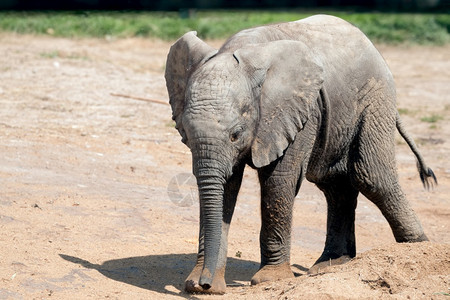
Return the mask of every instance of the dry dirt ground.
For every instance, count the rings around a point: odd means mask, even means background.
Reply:
[[[169,106],[110,95],[115,93],[168,101],[163,72],[169,43],[142,39],[101,40],[93,39],[68,39],[2,34],[0,38],[0,299],[54,298],[59,299],[173,299],[183,297],[206,299],[217,297],[183,294],[182,284],[194,264],[198,226],[198,206],[191,170],[191,157],[173,126]],[[250,286],[248,281],[258,268],[259,257],[258,234],[260,225],[258,200],[259,190],[254,171],[247,170],[231,229],[226,280],[229,288],[223,299],[350,299],[375,298],[448,299],[450,284],[450,47],[396,47],[379,45],[380,50],[390,65],[398,85],[398,101],[405,127],[418,143],[422,153],[438,177],[439,185],[432,191],[424,191],[416,169],[414,157],[405,143],[398,137],[397,154],[400,180],[406,194],[420,218],[431,242],[416,244],[396,244],[387,223],[373,204],[360,196],[356,215],[357,257],[345,265],[330,268],[326,273],[308,277],[306,271],[320,255],[325,240],[326,204],[323,196],[312,184],[304,182],[295,205],[291,263],[296,279]]]

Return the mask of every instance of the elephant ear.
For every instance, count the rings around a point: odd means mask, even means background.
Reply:
[[[315,58],[310,48],[300,41],[281,40],[267,43],[254,45],[237,50],[234,54],[235,58],[244,66],[256,88],[256,93],[260,103],[260,118],[256,135],[251,148],[253,164],[258,168],[269,164],[282,156],[285,150],[294,140],[297,133],[303,128],[309,117],[319,95],[323,82],[323,69],[320,62]]]
[[[185,104],[185,93],[188,80],[190,75],[195,68],[202,62],[213,56],[217,51],[198,38],[196,31],[192,31],[185,34],[172,45],[167,58],[165,74],[166,84],[169,96],[169,100],[172,110],[172,119],[176,122],[176,127],[182,137],[182,140],[185,144],[186,138],[181,119]]]

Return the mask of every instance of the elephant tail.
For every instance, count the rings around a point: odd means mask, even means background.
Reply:
[[[407,133],[404,128],[400,119],[399,113],[397,111],[396,120],[396,125],[397,129],[412,151],[417,159],[417,166],[420,176],[420,178],[425,188],[428,189],[432,188],[436,184],[437,186],[437,180],[435,175],[431,168],[429,168],[426,164],[415,143],[411,137]]]

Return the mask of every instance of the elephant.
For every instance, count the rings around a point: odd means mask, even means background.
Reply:
[[[241,31],[232,36],[217,50],[198,38],[196,32],[187,32],[171,46],[167,59],[165,77],[175,127],[192,154],[192,169],[197,181],[200,205],[199,243],[196,265],[184,283],[186,292],[222,294],[227,290],[224,275],[226,266],[228,233],[245,165],[257,170],[261,193],[260,268],[251,280],[251,284],[294,277],[290,264],[291,229],[294,200],[304,178],[313,183],[324,193],[327,203],[327,230],[324,250],[312,268],[324,263],[336,263],[356,256],[355,235],[355,210],[360,192],[377,206],[387,220],[397,242],[416,242],[428,240],[420,222],[400,187],[395,162],[395,135],[397,129],[416,157],[421,180],[426,188],[437,183],[436,176],[427,166],[413,141],[403,127],[396,106],[396,92],[392,74],[378,50],[358,28],[337,17],[325,15],[315,15],[298,21],[261,26]]]

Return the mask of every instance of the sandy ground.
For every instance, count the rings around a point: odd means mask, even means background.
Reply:
[[[0,299],[54,298],[59,299],[134,299],[217,298],[183,293],[181,286],[194,264],[198,226],[198,205],[191,170],[191,157],[172,124],[170,106],[111,96],[115,93],[167,101],[163,71],[170,43],[141,39],[105,40],[75,40],[3,34],[0,38]],[[350,262],[314,276],[306,276],[306,271],[320,254],[325,241],[326,204],[323,195],[312,184],[304,182],[295,205],[291,264],[297,278],[251,287],[248,282],[259,266],[259,189],[254,171],[247,169],[231,229],[226,280],[229,287],[223,299],[347,299],[351,298],[448,299],[450,284],[450,122],[450,47],[394,47],[380,45],[379,49],[390,65],[398,85],[398,102],[405,126],[418,143],[422,153],[438,177],[439,185],[432,191],[423,190],[413,156],[406,144],[398,138],[397,152],[399,175],[404,190],[421,220],[431,242],[416,244],[396,244],[387,223],[373,204],[360,196],[356,215],[357,257]],[[438,120],[434,124],[420,119],[436,115]]]

